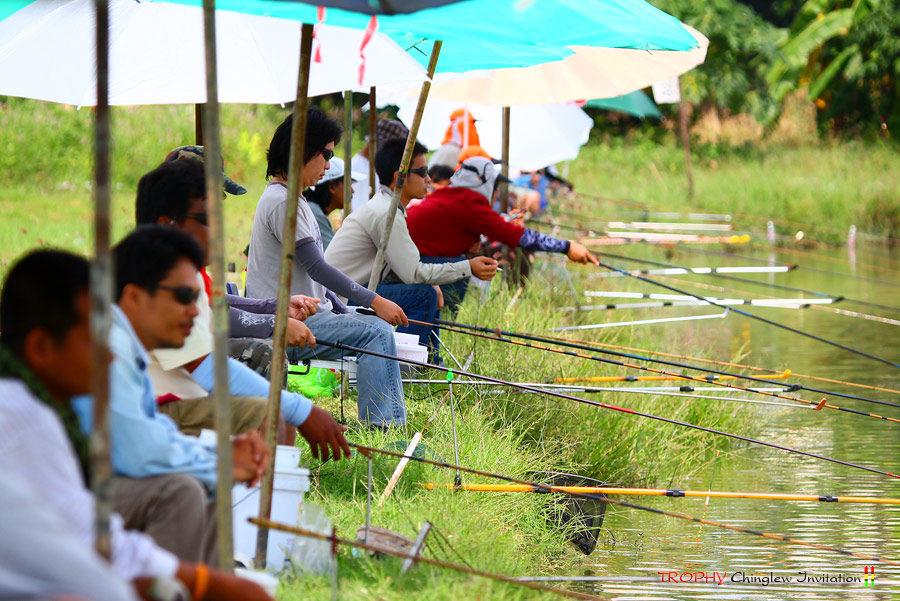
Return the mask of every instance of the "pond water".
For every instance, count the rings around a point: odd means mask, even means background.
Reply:
[[[705,599],[763,600],[770,599],[890,599],[900,595],[900,567],[634,510],[610,506],[600,544],[589,560],[590,566],[578,575],[603,581],[559,584],[619,601]],[[627,497],[628,501],[846,550],[900,561],[900,506],[892,505],[729,499],[687,498]],[[708,358],[727,360],[746,341],[748,353],[743,363],[900,390],[899,369],[733,313],[723,320],[689,322],[637,327],[656,328],[671,344],[670,353],[691,354],[699,338],[711,346]],[[720,456],[698,474],[672,486],[683,489],[888,497],[900,498],[900,480],[766,447],[750,445]],[[900,424],[836,411],[746,405],[764,424],[756,438],[900,474]],[[815,255],[739,249],[735,252],[802,266],[788,273],[742,275],[738,276],[898,307],[896,312],[844,301],[833,307],[900,320],[900,253],[860,248],[853,263],[846,250],[814,250]],[[740,307],[745,310],[900,364],[900,326],[812,309],[798,310]],[[661,250],[625,248],[630,252],[610,252],[687,266],[760,265],[748,260],[679,250],[667,258]],[[644,319],[717,312],[717,307],[696,307],[617,311],[615,318],[597,312],[598,320]],[[693,274],[682,279],[780,297],[798,297],[797,293]],[[791,379],[801,384],[900,404],[900,395],[802,379]],[[830,395],[828,403],[900,419],[900,409]],[[662,582],[689,573],[705,573],[705,582]],[[673,283],[694,293],[735,298],[741,294],[701,290]],[[865,586],[864,566],[875,566],[875,586]],[[822,395],[803,391],[801,397],[818,401]],[[619,266],[637,270],[637,264],[609,260]],[[642,292],[667,292],[642,283]],[[585,288],[599,288],[598,280],[585,280]],[[826,582],[808,582],[825,576]]]

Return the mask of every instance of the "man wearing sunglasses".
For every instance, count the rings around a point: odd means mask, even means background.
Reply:
[[[158,410],[172,418],[184,432],[197,435],[202,428],[214,429],[212,331],[212,317],[207,289],[208,279],[201,277],[201,269],[193,286],[171,290],[173,297],[187,305],[199,300],[192,330],[181,347],[154,349],[148,369],[158,400]],[[189,158],[166,162],[140,179],[136,202],[136,219],[138,224],[156,224],[182,231],[200,245],[204,265],[208,259],[206,215],[206,184],[201,155],[191,154]],[[292,426],[296,426],[310,445],[314,456],[327,460],[330,452],[338,460],[343,450],[349,451],[343,436],[343,427],[336,423],[328,412],[312,405],[308,399],[297,393],[282,391],[282,418]],[[266,414],[269,383],[264,377],[234,359],[229,359],[233,433],[237,434],[262,427]],[[272,337],[276,299],[250,299],[228,295],[231,336]],[[315,340],[308,328],[300,321],[306,297],[292,297],[287,343],[295,345],[315,344]],[[279,438],[285,444],[294,444],[294,427],[288,427]],[[314,302],[310,311],[315,312]]]
[[[451,178],[449,186],[435,191],[422,202],[409,210],[407,221],[410,235],[426,261],[453,262],[465,258],[464,254],[484,236],[513,248],[519,247],[525,250],[562,253],[576,263],[598,263],[596,258],[579,243],[550,237],[508,221],[490,207],[499,181],[508,181],[496,169],[491,159],[480,156],[474,156],[464,160]],[[465,295],[465,281],[459,290],[443,290],[449,302],[461,302]]]
[[[414,199],[424,199],[429,179],[425,147],[416,141],[407,177],[404,183],[385,255],[385,269],[376,293],[397,303],[410,318],[434,323],[444,302],[438,285],[453,282],[473,275],[483,280],[491,280],[496,273],[497,262],[488,257],[478,257],[440,264],[421,263],[419,252],[409,233],[406,222],[406,207]],[[362,208],[346,218],[325,254],[325,260],[363,287],[368,284],[377,254],[387,225],[392,197],[397,185],[402,158],[406,143],[406,138],[393,138],[384,143],[375,158],[375,167],[381,182],[389,182]],[[436,334],[429,326],[411,325],[398,328],[398,331],[419,335],[421,345],[429,347],[432,360],[439,361]]]

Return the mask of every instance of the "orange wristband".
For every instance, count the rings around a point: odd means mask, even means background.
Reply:
[[[209,578],[209,570],[206,564],[202,563],[198,563],[195,568],[195,578],[194,587],[192,593],[192,597],[193,601],[201,601],[205,596],[208,590]]]

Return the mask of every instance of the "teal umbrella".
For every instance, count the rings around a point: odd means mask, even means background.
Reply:
[[[590,100],[586,103],[585,108],[596,108],[624,112],[642,119],[650,117],[661,119],[662,115],[658,108],[650,97],[642,91],[639,90],[628,94],[616,97]]]
[[[661,50],[688,50],[696,46],[696,41],[678,20],[640,0],[520,0],[466,0],[410,14],[378,16],[378,30],[390,36],[423,64],[427,62],[432,41],[444,40],[438,69],[442,72],[462,72],[480,69],[532,66],[571,55],[570,45]],[[217,0],[216,9],[284,18],[310,23],[318,22],[317,8],[305,3],[280,0]],[[370,17],[363,14],[328,8],[324,23],[364,30],[368,26]],[[162,0],[199,6],[202,0]]]

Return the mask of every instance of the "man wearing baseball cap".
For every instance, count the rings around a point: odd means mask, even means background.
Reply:
[[[335,234],[332,224],[328,216],[335,210],[344,209],[344,161],[337,157],[332,157],[329,161],[329,167],[317,183],[303,192],[303,196],[309,204],[320,230],[324,247],[326,250]],[[351,182],[368,181],[368,176],[352,171],[351,176]]]
[[[187,145],[176,148],[168,153],[163,162],[165,163],[181,159],[190,158],[198,160],[202,162],[204,159],[204,147],[199,145]],[[241,195],[246,194],[247,190],[242,186],[235,182],[224,173],[224,159],[223,162],[223,179],[225,192],[232,195]]]

